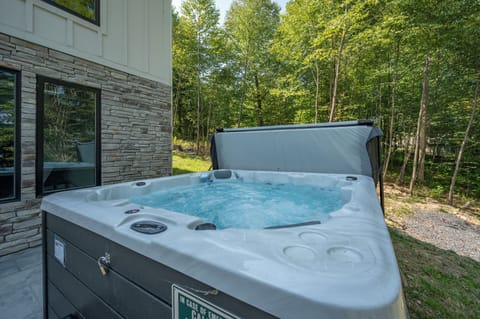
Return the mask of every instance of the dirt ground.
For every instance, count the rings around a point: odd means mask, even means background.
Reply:
[[[471,204],[466,207],[453,207],[439,202],[433,199],[429,198],[410,197],[405,188],[396,185],[392,183],[385,183],[385,192],[386,221],[389,226],[396,228],[417,239],[434,245],[442,249],[451,250],[459,255],[471,258],[480,262],[480,209]]]

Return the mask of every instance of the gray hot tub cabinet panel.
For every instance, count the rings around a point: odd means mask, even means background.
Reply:
[[[63,298],[57,299],[46,299],[44,305],[44,309],[48,308],[60,318],[67,318],[72,315],[75,318],[107,318],[118,319],[122,317],[106,304],[87,287],[66,270],[55,260],[51,256],[47,256],[45,265],[47,265],[48,273],[52,274],[44,283],[48,283],[46,296],[53,297],[48,287],[51,285],[55,286]],[[72,306],[73,308],[63,309],[57,306],[65,301],[66,299]],[[64,310],[73,310],[73,312],[65,313]]]
[[[132,318],[144,318],[167,317],[170,315],[170,307],[166,304],[120,275],[115,271],[110,271],[107,276],[102,276],[99,270],[96,260],[87,255],[70,243],[66,242],[65,252],[66,266],[63,270],[72,275],[92,291],[102,300],[106,303],[123,317]],[[47,231],[47,253],[54,263],[53,256],[53,233]]]
[[[201,291],[210,291],[215,289],[161,264],[83,228],[73,224],[53,215],[44,212],[46,247],[45,264],[46,288],[45,300],[46,318],[65,317],[69,308],[79,318],[171,318],[171,304],[172,284]],[[200,297],[242,318],[277,318],[219,291],[217,295],[201,295]],[[65,268],[54,257],[54,235],[65,244]],[[97,262],[97,258],[107,253],[112,257],[109,272],[106,276],[101,276]],[[59,307],[59,295],[64,297],[72,307]]]
[[[82,317],[78,311],[66,298],[63,294],[55,285],[48,281],[48,301],[49,299],[48,314],[49,318],[64,318],[71,314],[77,317],[82,318]]]

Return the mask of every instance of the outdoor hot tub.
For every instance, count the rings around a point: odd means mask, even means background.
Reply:
[[[307,167],[317,167],[297,153],[289,155],[278,153],[274,157],[268,147],[287,149],[276,142],[300,131],[325,145],[318,137],[343,130],[349,140],[352,132],[364,130],[366,155],[370,159],[367,143],[380,135],[372,133],[371,123],[350,122],[339,126],[286,127],[244,131],[224,131],[216,133],[212,155],[216,170],[57,193],[44,198],[41,207],[44,212],[45,314],[47,318],[62,318],[69,316],[80,318],[196,318],[408,318],[398,268],[375,188],[377,166],[373,160],[369,175],[361,174],[351,167],[332,173],[313,171]],[[229,139],[245,138],[261,143],[259,136],[271,135],[261,151],[256,153],[257,170],[250,167],[226,167],[240,155],[231,154],[230,147],[239,154],[252,154],[247,141],[237,140],[234,148]],[[298,171],[289,157],[299,157],[304,171]],[[265,170],[265,155],[274,168]]]

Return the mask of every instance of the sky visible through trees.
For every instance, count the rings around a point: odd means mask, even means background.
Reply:
[[[214,3],[220,14],[220,23],[223,24],[225,17],[226,13],[234,0],[215,0]],[[179,11],[183,2],[187,0],[172,0],[172,4],[175,10]],[[284,12],[285,6],[288,1],[289,0],[273,0],[281,7],[283,14]]]
[[[432,191],[445,196],[454,188],[458,200],[480,197],[480,125],[475,108],[479,95],[475,94],[480,78],[480,0],[358,0],[290,0],[283,10],[272,0],[234,0],[226,13],[224,23],[220,23],[220,15],[213,0],[183,0],[180,8],[173,12],[173,116],[175,137],[195,141],[198,149],[207,143],[208,137],[216,127],[241,127],[265,125],[309,123],[358,119],[373,119],[384,132],[384,166],[387,177],[410,186],[412,194],[419,184],[430,187]]]

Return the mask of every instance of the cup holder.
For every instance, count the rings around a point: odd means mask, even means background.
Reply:
[[[164,224],[159,222],[146,220],[145,221],[141,221],[133,223],[130,227],[133,230],[140,233],[153,235],[151,234],[156,234],[164,232],[168,227]]]

